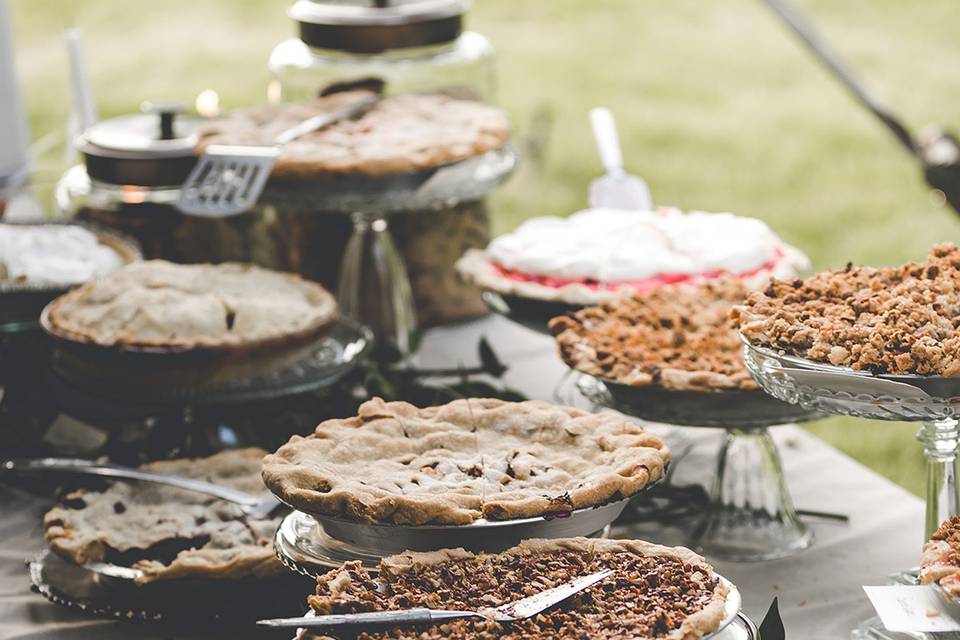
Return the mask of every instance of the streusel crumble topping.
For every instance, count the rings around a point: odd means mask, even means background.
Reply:
[[[732,315],[743,333],[751,342],[817,361],[880,374],[904,374],[960,376],[960,249],[950,243],[932,247],[925,262],[885,268],[855,267],[849,264],[843,269],[819,273],[805,280],[773,280],[764,291],[752,293],[743,305],[735,308]]]

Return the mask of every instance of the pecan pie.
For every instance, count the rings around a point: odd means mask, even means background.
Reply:
[[[808,259],[799,251],[782,242],[762,221],[726,213],[684,212],[671,208],[661,208],[654,212],[601,209],[581,211],[566,218],[542,217],[529,219],[513,232],[498,237],[483,251],[474,249],[467,252],[457,265],[464,278],[484,289],[522,298],[578,304],[593,304],[671,284],[684,283],[693,284],[721,277],[732,277],[742,280],[752,287],[761,286],[770,276],[793,277],[809,267]]]
[[[951,597],[960,598],[960,516],[954,516],[942,524],[931,536],[931,540],[924,544],[920,562],[920,579],[923,584],[938,583]]]
[[[142,573],[138,583],[187,578],[233,579],[282,575],[285,571],[273,552],[271,541],[280,519],[255,520],[247,518],[239,507],[202,494],[156,484],[118,482],[103,491],[78,490],[67,495],[60,506],[53,508],[44,517],[45,539],[53,551],[81,565],[96,562],[106,562],[139,569]],[[223,452],[204,459],[182,459],[146,464],[143,468],[160,472],[198,478],[251,493],[268,495],[259,478],[260,461],[265,452],[257,448]]]
[[[318,335],[334,324],[338,314],[333,296],[319,285],[292,274],[280,273],[240,263],[181,265],[159,260],[130,264],[101,280],[88,283],[57,299],[50,307],[49,322],[53,328],[78,340],[102,346],[164,347],[183,349],[197,347],[219,348],[244,347]]]
[[[357,417],[322,422],[309,437],[296,436],[263,461],[263,480],[280,499],[301,511],[343,517],[369,523],[384,522],[408,525],[439,524],[466,524],[482,518],[502,520],[537,516],[594,506],[633,495],[661,477],[670,454],[661,439],[612,411],[596,414],[537,401],[516,402],[472,398],[421,409],[406,403],[375,399],[361,405]]]
[[[388,96],[361,117],[341,121],[285,144],[272,171],[273,176],[284,178],[308,177],[323,173],[379,175],[410,172],[460,161],[505,146],[509,136],[509,120],[503,111],[474,101],[459,100],[442,95],[418,95]],[[208,124],[199,131],[198,152],[210,144],[239,144],[270,145],[280,132],[313,116],[333,111],[372,94],[364,91],[350,91],[317,98],[307,102],[270,105],[235,112],[221,120]]]
[[[549,326],[556,339],[561,356],[568,365],[585,373],[633,386],[658,385],[675,390],[755,389],[756,385],[745,368],[739,338],[728,316],[732,306],[744,299],[747,289],[742,282],[731,279],[720,279],[695,286],[679,285],[664,287],[583,309],[552,319]]]
[[[574,538],[557,540],[528,540],[500,554],[474,554],[458,549],[424,553],[407,553],[383,559],[376,582],[361,570],[357,561],[318,578],[317,591],[307,602],[319,614],[351,613],[420,607],[473,610],[499,606],[602,569],[614,569],[613,575],[536,616],[507,625],[484,619],[463,619],[419,629],[397,627],[389,630],[363,632],[355,637],[365,640],[396,638],[431,640],[435,638],[515,639],[590,638],[627,638],[695,640],[717,631],[724,617],[724,604],[729,590],[703,558],[683,547],[669,548],[641,541]]]
[[[743,305],[735,308],[733,314],[744,336],[752,343],[822,362],[880,374],[904,374],[960,376],[960,248],[945,244],[932,247],[925,262],[885,268],[858,267],[848,264],[846,268],[817,274],[804,280],[774,280],[762,291],[752,293]]]

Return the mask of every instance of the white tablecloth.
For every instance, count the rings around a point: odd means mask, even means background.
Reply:
[[[774,429],[795,503],[799,508],[848,514],[849,525],[811,520],[817,538],[812,548],[793,557],[764,563],[714,563],[718,570],[741,588],[746,612],[759,621],[773,597],[777,595],[789,639],[793,640],[848,638],[850,630],[873,613],[860,585],[883,583],[887,574],[915,565],[922,540],[923,504],[917,498],[796,427],[786,426]],[[186,638],[187,634],[147,626],[100,620],[50,604],[30,591],[24,560],[42,547],[38,521],[45,507],[23,495],[0,489],[0,638],[90,640]],[[477,362],[476,347],[480,335],[486,335],[501,359],[510,367],[504,378],[505,383],[533,398],[552,400],[565,371],[554,351],[553,341],[496,317],[456,327],[428,331],[417,363],[421,366],[447,367],[455,363],[472,364]],[[696,445],[678,469],[709,473],[721,433],[711,429],[688,429]],[[575,392],[569,383],[562,388],[563,397],[573,399]],[[677,543],[656,531],[649,536],[660,542]]]

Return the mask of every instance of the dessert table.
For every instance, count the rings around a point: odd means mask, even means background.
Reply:
[[[810,519],[817,538],[812,548],[793,557],[760,563],[713,562],[718,571],[738,585],[743,595],[745,611],[759,623],[774,596],[778,597],[781,614],[789,638],[845,639],[856,625],[873,612],[860,586],[866,584],[883,584],[887,574],[916,565],[923,538],[922,524],[923,504],[919,499],[795,426],[776,427],[774,431],[797,508],[848,515],[849,523]],[[144,639],[218,637],[159,627],[130,627],[128,623],[99,619],[50,604],[31,591],[24,561],[42,549],[40,518],[49,505],[37,503],[36,499],[0,486],[0,639],[118,639],[134,636]],[[556,400],[555,393],[567,370],[555,352],[554,341],[495,316],[477,321],[427,331],[416,364],[425,367],[449,367],[458,363],[469,365],[476,360],[476,344],[485,335],[508,369],[502,382],[534,399]],[[685,429],[692,448],[677,467],[674,482],[706,482],[723,432],[712,429]],[[665,544],[681,544],[683,531],[646,524],[634,533]],[[575,395],[572,384],[563,386],[563,397]],[[250,638],[274,636],[251,633]],[[235,632],[222,637],[239,638]]]

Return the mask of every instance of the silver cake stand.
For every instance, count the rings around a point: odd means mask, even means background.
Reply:
[[[669,390],[655,385],[636,387],[583,375],[578,382],[579,390],[595,404],[646,420],[683,427],[714,427],[726,430],[711,488],[711,507],[701,525],[693,531],[690,543],[708,556],[733,561],[761,561],[787,556],[809,547],[813,541],[813,532],[798,516],[788,490],[777,448],[769,432],[770,426],[807,421],[821,417],[815,408],[794,406],[771,397],[758,390],[738,390],[711,392]]]
[[[378,342],[390,345],[405,356],[412,350],[417,324],[410,282],[405,265],[388,232],[388,218],[395,215],[434,211],[481,199],[493,191],[512,174],[519,161],[519,153],[513,146],[507,146],[451,164],[405,173],[380,176],[323,174],[309,180],[270,180],[259,202],[264,205],[322,212],[349,213],[353,222],[353,232],[347,243],[342,260],[337,290],[338,301],[344,314],[361,322],[372,329]]]
[[[897,375],[875,375],[867,372],[815,362],[753,345],[744,339],[744,358],[750,372],[764,390],[780,400],[827,413],[877,420],[922,422],[917,437],[923,446],[926,463],[926,487],[925,540],[929,539],[941,522],[959,513],[957,449],[960,444],[960,379],[935,376]],[[874,618],[863,624],[852,636],[858,640],[913,640],[929,637],[923,634],[897,634],[886,631],[878,619]]]

